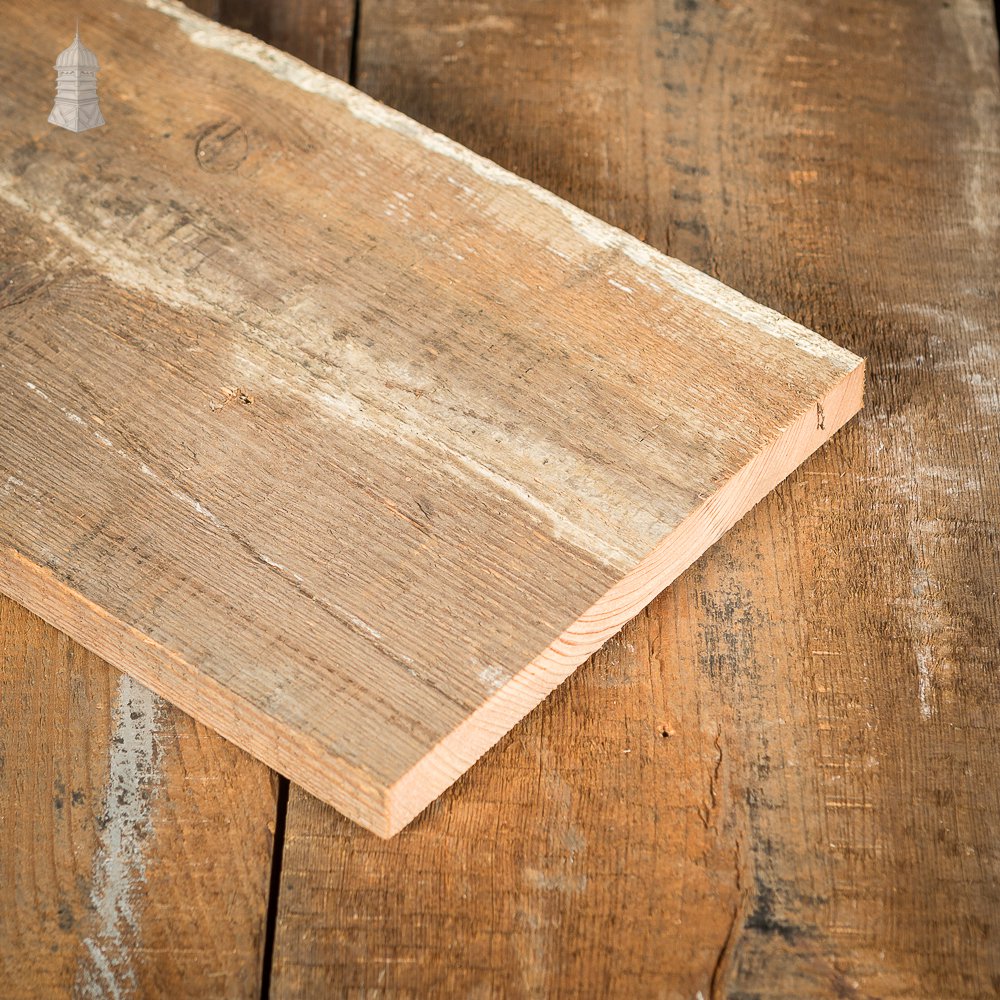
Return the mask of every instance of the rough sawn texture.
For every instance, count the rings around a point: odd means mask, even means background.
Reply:
[[[14,151],[0,169],[0,211],[8,234],[2,327],[0,586],[11,596],[300,784],[383,836],[396,832],[860,407],[864,368],[857,357],[309,67],[172,5],[117,0],[88,25],[88,42],[102,55],[107,130],[88,136],[41,132],[29,110],[48,85],[42,73],[10,76],[3,142]],[[0,65],[45,60],[71,8],[55,1],[38,10],[11,11]]]

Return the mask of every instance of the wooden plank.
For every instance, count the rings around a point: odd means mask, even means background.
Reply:
[[[988,997],[1000,979],[994,928],[1000,908],[997,648],[998,407],[998,190],[997,46],[988,3],[757,4],[585,4],[507,0],[489,6],[365,0],[358,83],[376,96],[872,357],[872,379],[863,416],[751,513],[396,840],[378,843],[294,786],[289,804],[272,997],[320,994],[332,988],[362,996]]]
[[[259,996],[275,805],[273,777],[267,769],[5,597],[0,599],[0,845],[0,977],[5,997]]]
[[[216,996],[256,998],[260,995],[276,803],[273,777],[266,768],[6,598],[0,597],[0,854],[0,972],[5,997]],[[341,57],[349,58],[349,40]]]
[[[396,832],[859,408],[864,370],[859,358],[329,78],[172,4],[119,2],[103,7],[87,41],[108,60],[102,100],[119,124],[69,147],[67,137],[37,133],[30,111],[49,86],[39,73],[11,77],[6,140],[15,153],[0,178],[7,247],[1,454],[5,477],[0,588],[237,743],[384,837]],[[57,46],[70,4],[58,0],[12,17],[4,45],[40,62]],[[184,85],[161,87],[176,65],[185,65]]]

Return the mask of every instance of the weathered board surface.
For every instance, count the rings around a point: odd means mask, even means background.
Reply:
[[[996,199],[997,53],[988,4],[870,4],[864,11],[757,2],[752,8],[592,4],[586,17],[576,3],[376,6],[364,0],[361,86],[617,223],[873,356],[875,375],[865,417],[764,503],[602,651],[421,821],[384,845],[293,788],[272,997],[351,992],[345,983],[366,983],[369,997],[428,993],[435,984],[459,984],[468,996],[571,996],[608,986],[608,995],[751,996],[993,996],[997,979],[996,746],[996,473],[983,457],[996,452],[997,302]],[[84,651],[28,615],[0,613],[4,668]],[[4,768],[0,792],[38,836],[17,863],[42,878],[57,843],[49,798],[14,790],[15,770]],[[140,910],[144,961],[162,968],[193,954],[162,930],[197,918],[208,902]],[[0,904],[62,939],[59,911],[5,876],[0,879]],[[68,729],[75,713],[52,696],[47,716],[25,696],[3,702],[0,725]],[[142,845],[161,864],[185,864],[184,839],[154,833]],[[827,618],[847,580],[866,609],[856,624]],[[20,742],[18,776],[50,766],[48,741]],[[259,8],[315,8],[301,23],[320,22],[326,2],[272,0]],[[212,984],[188,977],[168,995],[209,995]],[[575,828],[562,844],[543,824],[568,813]],[[207,848],[204,871],[225,871],[227,847]],[[95,738],[73,743],[72,759],[107,753]],[[14,995],[38,996],[29,979],[4,976]],[[647,726],[659,751],[632,762]],[[792,93],[805,90],[792,127],[782,124]],[[190,748],[189,767],[211,766],[214,754]],[[927,554],[931,586],[909,586]],[[674,163],[642,161],[641,148],[664,150]],[[592,119],[596,105],[620,115],[616,124]],[[251,809],[252,788],[224,810]],[[827,504],[826,481],[850,490]],[[811,641],[820,628],[832,630],[833,647]],[[759,544],[778,525],[774,552]],[[670,58],[651,60],[646,38]]]
[[[60,45],[73,5],[57,1],[8,11],[0,55],[5,80],[0,207],[6,232],[0,454],[2,469],[0,588],[220,732],[383,836],[396,832],[860,407],[863,369],[859,358],[303,65],[170,4],[109,3],[92,17],[85,41],[102,55],[102,106],[110,127],[78,137],[40,128],[31,109],[48,101],[47,62]]]
[[[0,976],[3,997],[13,1000],[72,996],[81,998],[130,997],[259,996],[276,807],[273,777],[265,767],[6,598],[0,597]]]
[[[367,0],[362,4],[358,84],[378,97],[869,357],[870,382],[863,415],[765,501],[396,840],[377,842],[295,787],[289,801],[272,997],[323,995],[517,997],[993,997],[1000,983],[1000,720],[997,525],[1000,521],[1000,302],[1000,116],[996,36],[989,2],[887,2],[621,3],[502,0],[488,4]]]
[[[265,767],[8,599],[0,596],[0,979],[4,998],[30,1000],[43,997],[260,997],[272,938],[267,919],[274,839],[283,826],[283,799],[275,796],[277,777]],[[333,12],[302,11],[297,32],[303,46],[314,40],[309,25],[335,22]],[[336,64],[346,66],[351,52],[349,35]],[[292,10],[275,11],[275,24],[288,23]]]

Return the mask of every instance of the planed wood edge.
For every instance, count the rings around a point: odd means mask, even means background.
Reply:
[[[0,590],[92,652],[133,677],[177,707],[278,772],[289,776],[306,790],[330,804],[351,819],[383,837],[387,836],[385,792],[367,773],[335,755],[319,741],[275,721],[266,712],[230,690],[141,631],[114,616],[7,544],[0,549]]]
[[[627,575],[565,631],[531,663],[500,688],[387,790],[386,836],[392,836],[407,825],[614,634],[652,600],[863,407],[865,361],[858,359],[858,364],[823,397],[805,411],[677,526]]]

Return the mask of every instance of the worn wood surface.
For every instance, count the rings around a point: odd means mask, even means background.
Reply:
[[[871,358],[866,412],[762,504],[397,840],[380,844],[293,787],[286,830],[273,996],[302,996],[337,988],[375,996],[986,997],[1000,989],[998,795],[998,395],[998,96],[996,39],[988,3],[742,4],[365,3],[361,20],[360,87]]]
[[[0,978],[6,998],[257,996],[260,985],[276,805],[273,778],[266,768],[5,597],[0,599]]]
[[[365,89],[871,357],[867,412],[694,566],[411,828],[385,845],[294,788],[288,814],[272,994],[394,996],[454,991],[467,996],[994,996],[1000,982],[997,958],[996,626],[997,414],[997,47],[988,4],[879,3],[862,9],[802,4],[706,5],[373,5],[363,2],[359,81]],[[27,659],[38,646],[29,618],[0,616],[4,647]],[[26,773],[48,766],[44,750],[24,751]],[[35,913],[40,926],[56,927],[53,908]],[[24,863],[35,864],[51,850],[42,840]],[[0,881],[3,908],[14,900],[6,877]]]
[[[0,978],[3,996],[15,1000],[57,997],[259,997],[262,987],[275,827],[281,825],[276,774],[7,598],[0,596]],[[348,4],[337,14],[332,5],[301,21],[300,44],[309,44],[308,23],[344,23]],[[350,33],[336,58],[331,66],[347,67],[350,57]],[[275,8],[277,22],[286,23],[292,7]]]
[[[8,249],[3,369],[0,588],[338,809],[384,836],[396,833],[861,406],[861,359],[331,79],[177,6],[117,1],[88,24],[88,43],[105,53],[104,116],[119,123],[70,148],[64,136],[38,132],[31,112],[46,83],[39,74],[9,74],[8,160],[0,185]],[[6,51],[38,64],[59,40],[69,0],[55,0],[9,17]],[[176,65],[185,66],[184,86],[161,87]]]

